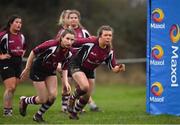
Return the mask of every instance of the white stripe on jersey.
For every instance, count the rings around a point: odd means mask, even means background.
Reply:
[[[83,38],[87,38],[91,35],[89,33],[86,29],[82,29]]]
[[[108,61],[108,65],[110,69],[114,68],[112,66],[113,55],[113,51],[111,50],[109,53],[109,54],[110,59]]]
[[[1,41],[3,41],[3,39],[8,39],[8,34],[7,33],[2,37]]]
[[[1,42],[5,39],[6,40],[6,44],[4,44],[4,48],[8,51],[6,52],[9,53],[8,48],[8,34],[7,33],[2,37]]]
[[[23,34],[21,34],[21,39],[22,37],[21,42],[22,40],[22,45],[26,44],[25,43],[25,38]]]
[[[87,43],[83,45],[85,46],[89,46],[89,47],[85,54],[83,55],[82,62],[86,59],[89,54],[91,50],[94,45],[94,43]]]
[[[51,47],[47,50],[52,50],[51,53],[49,53],[46,57],[45,55],[44,60],[48,59],[48,57],[52,55],[55,51],[57,47],[58,46],[54,46],[52,47]]]

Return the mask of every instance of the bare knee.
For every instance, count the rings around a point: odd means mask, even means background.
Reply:
[[[5,91],[8,93],[12,93],[13,95],[14,91],[15,93],[16,87],[8,87],[8,89],[7,87]]]
[[[9,101],[13,99],[12,98],[14,94],[15,88],[6,88],[5,92],[4,93],[4,100],[8,101],[9,99]]]

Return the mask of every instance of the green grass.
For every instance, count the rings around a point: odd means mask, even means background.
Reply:
[[[80,119],[76,121],[72,120],[69,120],[68,116],[67,115],[60,112],[60,92],[55,103],[46,113],[44,116],[44,118],[48,123],[53,124],[176,124],[180,123],[180,117],[173,116],[167,115],[161,115],[155,116],[147,114],[145,110],[145,86],[129,85],[122,85],[116,84],[114,85],[97,85],[96,88],[95,92],[93,96],[94,99],[98,105],[98,106],[102,108],[103,112],[92,112],[88,111],[88,109],[86,106],[87,113],[80,115]],[[1,99],[0,108],[0,124],[36,124],[32,119],[33,114],[38,110],[39,106],[37,105],[29,105],[28,108],[27,112],[28,112],[27,116],[25,117],[20,116],[18,110],[18,104],[19,98],[21,95],[32,96],[30,95],[35,95],[35,91],[31,83],[27,83],[29,84],[20,84],[17,88],[14,99],[14,113],[13,117],[3,117],[2,114],[3,112],[2,99],[4,88],[2,83],[0,86],[0,101]]]

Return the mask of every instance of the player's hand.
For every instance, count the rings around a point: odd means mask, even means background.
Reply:
[[[125,71],[125,64],[120,64],[119,67],[120,72],[121,71]]]
[[[8,59],[12,57],[8,54],[0,54],[0,60]]]
[[[71,87],[69,83],[65,83],[67,84],[64,84],[63,91],[63,93],[70,93],[71,91]]]
[[[57,72],[62,73],[62,70],[61,63],[58,63],[58,65],[56,69],[56,71],[59,71]]]
[[[125,71],[125,64],[120,64],[116,66],[112,69],[113,71],[113,72],[117,73],[121,71]]]

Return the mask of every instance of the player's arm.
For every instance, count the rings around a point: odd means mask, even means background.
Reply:
[[[96,39],[96,37],[92,36],[94,37],[82,38],[76,38],[74,44],[73,42],[73,47],[81,47],[83,44],[90,43],[94,42]]]
[[[10,55],[6,53],[7,54],[0,54],[0,60],[8,59],[12,57]]]
[[[34,51],[31,51],[31,52],[27,60],[25,68],[26,69],[30,70],[32,64],[35,57]]]
[[[61,79],[63,88],[63,92],[70,93],[71,89],[71,87],[68,81],[68,70],[62,70],[62,78]]]
[[[71,89],[71,87],[68,81],[68,69],[67,71],[69,63],[72,56],[72,54],[73,53],[69,52],[65,60],[63,61],[62,61],[61,65],[62,75],[61,82],[62,80],[63,89],[63,93],[70,93]]]
[[[48,42],[49,43],[51,42],[47,41],[43,43],[34,48],[30,53],[30,54],[27,60],[26,65],[24,70],[30,70],[32,64],[34,59],[36,56],[37,55],[40,53],[44,52],[49,46]]]
[[[22,72],[20,76],[21,80],[23,80],[27,78],[29,74],[31,66],[32,66],[33,61],[35,57],[35,55],[33,51],[32,50],[27,60],[25,68]]]
[[[62,67],[61,63],[58,63],[58,67],[57,65],[56,71],[60,73],[60,75],[62,71]]]
[[[114,52],[115,51],[111,50],[107,59],[105,61],[107,65],[108,63],[109,68],[114,72],[117,73],[123,71],[125,71],[125,64],[117,64],[116,61],[114,54]]]
[[[55,44],[53,40],[50,40],[46,41],[35,47],[33,50],[35,54],[36,55],[40,53],[42,53],[48,49],[49,47],[54,46],[55,46]]]

